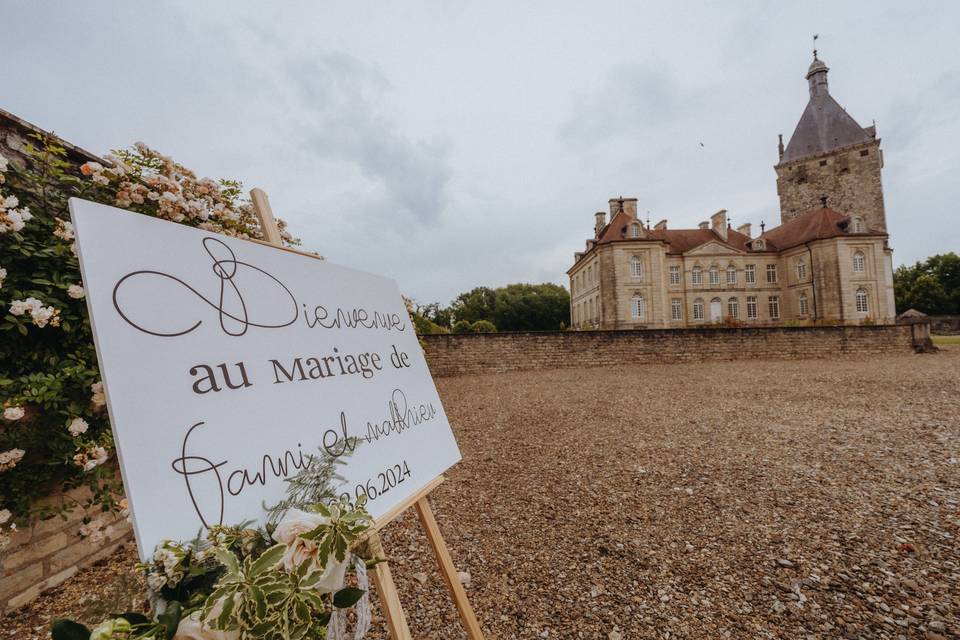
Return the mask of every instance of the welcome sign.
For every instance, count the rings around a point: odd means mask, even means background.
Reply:
[[[205,526],[265,520],[265,507],[285,499],[289,478],[306,469],[313,457],[323,454],[344,463],[337,472],[345,479],[338,492],[352,500],[366,494],[368,510],[375,518],[412,495],[460,459],[459,451],[395,281],[297,254],[73,198],[70,205],[89,310],[118,454],[142,559],[163,539],[191,539]]]

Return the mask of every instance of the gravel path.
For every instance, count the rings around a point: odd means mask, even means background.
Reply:
[[[923,638],[930,640],[960,636],[960,348],[933,355],[909,355],[856,361],[746,362],[602,368],[440,379],[438,385],[465,458],[433,496],[434,509],[458,567],[469,574],[467,590],[488,638]],[[384,541],[415,638],[464,638],[414,514],[409,513],[385,531]],[[51,611],[76,610],[76,598],[63,595],[98,580],[96,570],[113,572],[133,562],[129,551],[108,565],[83,574],[0,627],[0,635],[28,639]]]

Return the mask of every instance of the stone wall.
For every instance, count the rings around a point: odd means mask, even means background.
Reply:
[[[781,219],[783,223],[823,206],[821,198],[828,195],[827,206],[846,215],[862,217],[870,228],[886,230],[885,213],[881,177],[883,162],[882,153],[879,148],[880,140],[876,139],[869,142],[835,150],[827,153],[775,166],[777,177],[777,191],[780,199]]]
[[[123,516],[116,514],[103,514],[98,507],[86,509],[78,505],[60,517],[38,522],[32,528],[19,531],[13,535],[10,546],[0,554],[0,615],[18,608],[34,599],[41,593],[62,583],[80,570],[108,556],[132,538],[132,528]],[[48,498],[48,501],[68,504],[83,503],[90,498],[89,489],[83,488]],[[103,527],[97,535],[81,537],[80,530],[85,521],[92,521],[101,519]]]
[[[956,335],[960,334],[960,315],[941,315],[939,316],[927,316],[902,318],[898,319],[898,324],[907,324],[926,323],[930,325],[930,332],[935,335]]]
[[[915,350],[911,326],[903,325],[814,327],[657,329],[629,331],[586,331],[421,335],[430,369],[434,376],[495,373],[510,371],[631,364],[688,362],[761,358],[768,359],[795,359],[875,355],[893,353],[908,353]]]

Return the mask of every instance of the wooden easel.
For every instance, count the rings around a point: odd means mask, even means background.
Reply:
[[[428,498],[430,492],[443,482],[444,478],[440,476],[430,482],[413,495],[381,516],[368,534],[367,544],[377,557],[385,557],[378,531],[395,519],[410,507],[415,506],[419,519],[434,552],[442,575],[458,611],[465,631],[470,640],[485,640],[432,511]],[[381,562],[373,568],[373,580],[379,594],[390,635],[394,640],[412,640],[400,599],[387,562]],[[265,240],[258,242],[317,259],[316,255],[283,246],[282,239],[265,192],[257,187],[249,191]]]

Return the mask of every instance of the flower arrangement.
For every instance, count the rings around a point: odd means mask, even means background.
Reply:
[[[60,504],[36,500],[52,493],[86,486],[90,490],[79,506],[100,505],[104,511],[121,510],[122,489],[110,461],[114,448],[92,339],[66,199],[75,196],[237,237],[262,238],[254,213],[238,182],[198,178],[192,171],[142,144],[107,156],[107,162],[77,162],[55,138],[34,133],[15,160],[0,155],[0,516],[0,552],[9,544],[10,532],[36,518],[49,518],[79,505],[66,499]],[[283,237],[288,244],[298,243],[280,222]],[[88,520],[84,529],[94,535],[98,528]]]
[[[347,631],[346,609],[356,607],[353,638],[362,638],[370,627],[366,568],[377,560],[364,558],[352,548],[373,524],[362,499],[355,506],[342,501],[287,509],[277,524],[260,528],[216,526],[210,529],[205,539],[186,543],[167,541],[159,545],[150,561],[137,566],[145,576],[152,605],[150,616],[135,612],[112,615],[92,629],[71,620],[57,620],[52,627],[52,640],[133,640],[139,638],[165,640],[297,640],[304,638],[343,639]]]

